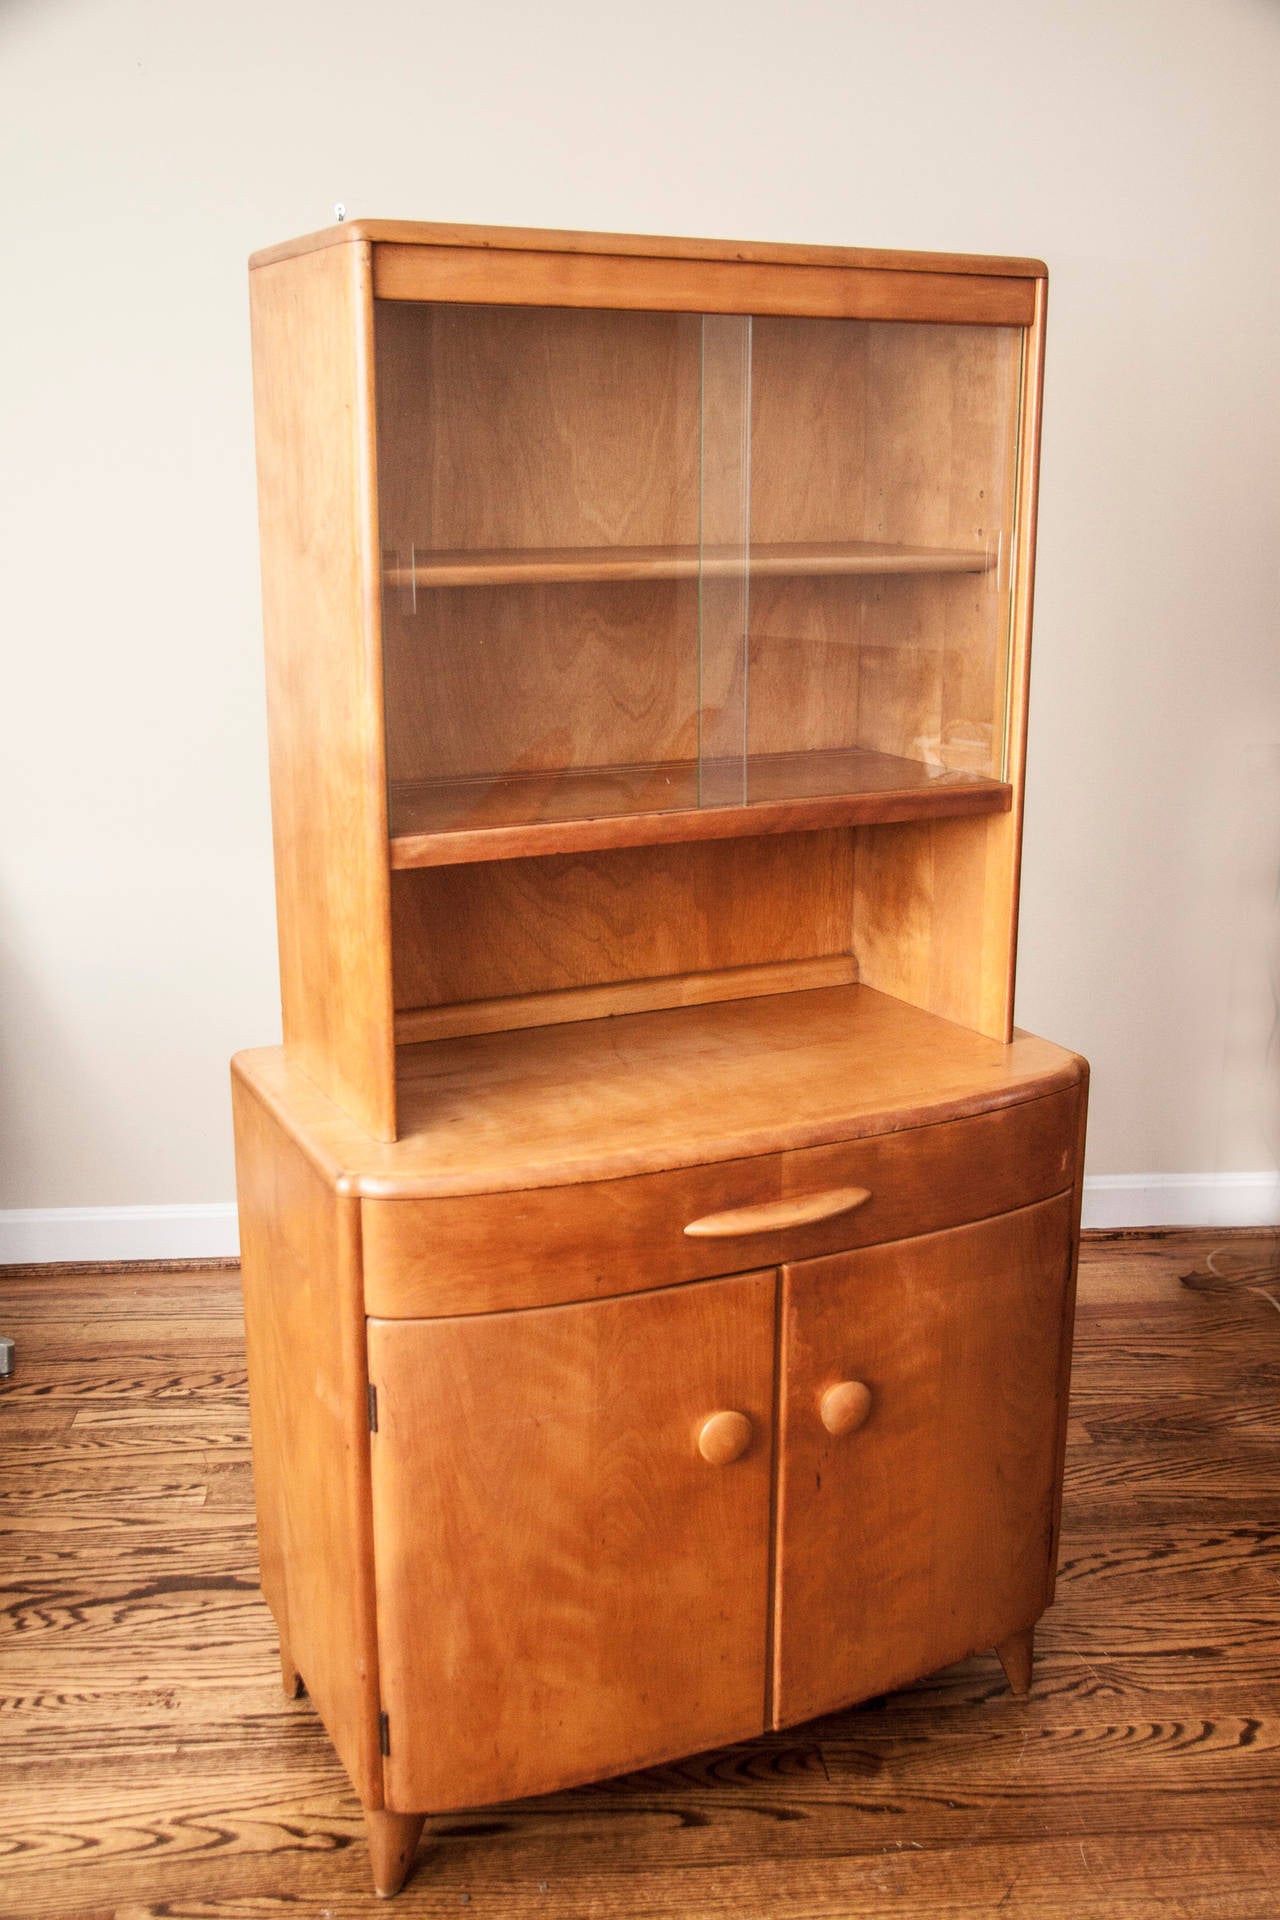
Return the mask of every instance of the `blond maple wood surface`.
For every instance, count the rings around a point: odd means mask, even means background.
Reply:
[[[822,1393],[819,1403],[819,1415],[828,1433],[835,1437],[842,1437],[856,1431],[866,1423],[874,1407],[874,1395],[864,1381],[848,1380],[835,1383]]]
[[[753,1734],[763,1725],[768,1587],[775,1275],[763,1274],[571,1308],[413,1323],[370,1321],[370,1370],[380,1409],[372,1456],[381,1682],[390,1728],[385,1777],[388,1805],[401,1810],[454,1808],[546,1789]],[[746,1451],[716,1468],[699,1454],[698,1435],[707,1416],[725,1408],[746,1416],[752,1429]]]
[[[605,233],[366,219],[357,219],[300,237],[257,252],[249,264],[254,268],[304,252],[336,245],[371,243],[569,252],[793,264],[828,264],[889,271],[1045,277],[1047,270],[1041,261],[1030,258],[929,253],[924,251],[851,249],[833,246],[669,236],[642,236]]]
[[[724,968],[708,972],[675,974],[536,993],[410,1009],[396,1015],[396,1042],[407,1046],[424,1041],[533,1026],[545,1026],[666,1008],[765,996],[775,993],[857,982],[857,966],[851,955],[833,955],[809,959]]]
[[[475,1312],[593,1298],[927,1232],[1048,1197],[1072,1185],[1076,1170],[1078,1093],[1069,1089],[964,1119],[851,1142],[576,1186],[427,1200],[365,1200],[362,1215],[366,1300],[370,1311],[387,1316]],[[793,1225],[728,1239],[691,1236],[683,1229],[691,1220],[782,1203],[793,1214]],[[853,1212],[806,1224],[794,1218],[797,1207],[838,1183],[859,1183],[871,1196]]]
[[[941,1234],[783,1268],[782,1384],[779,1432],[779,1544],[775,1617],[773,1724],[789,1726],[1001,1642],[1035,1622],[1051,1594],[1050,1529],[1059,1434],[1067,1409],[1058,1396],[1071,1261],[1073,1194]],[[824,1396],[843,1378],[863,1382],[874,1404],[858,1429],[832,1434],[823,1416]]]
[[[1010,787],[986,776],[856,747],[754,756],[739,764],[686,761],[637,766],[592,767],[451,781],[398,782],[390,788],[391,863],[394,868],[512,858],[520,855],[759,835],[854,824],[993,814],[1009,810]],[[709,782],[719,798],[705,806],[698,798]]]
[[[255,1454],[255,1480],[263,1590],[279,1623],[284,1683],[300,1674],[365,1805],[382,1805],[366,1402],[365,1327],[362,1302],[358,1202],[335,1194],[243,1084],[233,1087],[244,1302]]]
[[[990,1650],[888,1697],[807,1725],[590,1787],[429,1822],[396,1912],[410,1920],[555,1914],[555,1920],[726,1920],[902,1920],[903,1915],[985,1920],[1271,1920],[1280,1868],[1280,1321],[1275,1232],[1084,1236],[1058,1599],[1039,1625],[1032,1693],[1016,1699]],[[0,1387],[0,1553],[7,1571],[0,1649],[3,1720],[0,1912],[6,1920],[217,1914],[219,1920],[350,1920],[388,1911],[372,1894],[361,1806],[311,1702],[280,1697],[276,1628],[258,1589],[240,1290],[235,1272],[48,1269],[0,1275],[5,1329],[18,1337],[18,1371]]]
[[[381,1898],[390,1898],[399,1892],[410,1869],[425,1820],[423,1815],[405,1815],[370,1809],[365,1811],[365,1825],[375,1892]]]
[[[851,947],[854,904],[854,861],[851,837],[840,829],[789,836],[758,836],[721,843],[705,842],[434,868],[392,876],[396,1006],[405,1011],[613,985],[639,991],[636,1006],[584,999],[578,1017],[686,1003],[679,976],[707,975],[687,999],[734,998],[750,981],[726,978],[720,995],[713,976],[774,967],[821,958],[844,969],[814,985],[857,979]],[[778,979],[778,991],[806,982],[803,970]],[[451,1018],[468,1020],[464,1005]],[[494,1025],[529,1023],[494,1019]]]
[[[394,1075],[377,539],[372,488],[371,294],[368,250],[356,247],[307,256],[251,275],[257,451],[276,891],[285,1044],[315,1080],[378,1138],[395,1138]]]
[[[688,1222],[683,1229],[685,1235],[694,1238],[725,1240],[770,1233],[844,1217],[871,1199],[869,1189],[844,1187],[827,1190],[804,1196],[704,1215]]]
[[[997,1646],[996,1651],[1014,1694],[1025,1695],[1030,1691],[1034,1670],[1035,1627],[1031,1626],[1015,1633]]]
[[[416,1201],[369,1199],[362,1206],[366,1299],[371,1311],[390,1316],[484,1311],[583,1299],[709,1276],[767,1261],[804,1258],[984,1216],[1063,1190],[1073,1179],[1077,1094],[1068,1090],[958,1121],[859,1141],[584,1185]],[[836,1181],[863,1181],[872,1196],[851,1214],[724,1240],[690,1236],[682,1229],[691,1220],[780,1202],[801,1204]]]
[[[697,1429],[697,1445],[699,1454],[710,1466],[726,1466],[742,1458],[755,1437],[750,1417],[736,1410],[725,1410],[709,1415]]]
[[[572,308],[586,307],[726,313],[801,314],[860,319],[1025,325],[1032,317],[1037,279],[978,273],[958,275],[924,269],[898,273],[855,266],[670,257],[419,245],[380,240],[374,247],[374,288],[383,301],[479,302]]]
[[[749,571],[752,577],[981,573],[995,564],[991,551],[906,546],[866,541],[827,542],[799,541],[790,544],[753,542],[745,555],[742,548],[611,546],[547,549],[469,550],[417,552],[409,565],[384,566],[384,585],[405,589],[474,585],[541,584],[551,582],[711,578]]]
[[[851,1140],[972,1115],[1078,1085],[1082,1065],[1077,1056],[1028,1034],[1006,1046],[861,986],[825,988],[546,1028],[470,1036],[401,1048],[399,1094],[403,1138],[391,1145],[372,1141],[275,1048],[240,1053],[233,1064],[339,1189],[375,1198],[443,1196],[575,1184]]]

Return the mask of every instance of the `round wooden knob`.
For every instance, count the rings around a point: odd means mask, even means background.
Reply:
[[[833,1436],[840,1437],[855,1431],[865,1423],[872,1410],[872,1395],[868,1386],[860,1381],[842,1381],[830,1387],[823,1393],[820,1403],[820,1416],[824,1426]]]
[[[739,1459],[746,1451],[751,1442],[753,1430],[750,1418],[741,1412],[727,1410],[716,1412],[706,1417],[699,1427],[697,1439],[698,1450],[705,1461],[714,1466],[725,1466]]]

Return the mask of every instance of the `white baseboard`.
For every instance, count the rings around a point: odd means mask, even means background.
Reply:
[[[1157,1227],[1266,1227],[1280,1225],[1280,1174],[1263,1172],[1105,1175],[1086,1177],[1083,1211],[1084,1228],[1109,1230]]]
[[[204,1204],[0,1210],[0,1266],[26,1264],[206,1259],[238,1256],[237,1208],[233,1202]]]
[[[233,1258],[239,1253],[235,1203],[0,1210],[0,1265]],[[1151,1227],[1280,1227],[1280,1173],[1104,1175],[1086,1178],[1083,1221],[1086,1228],[1109,1230]]]

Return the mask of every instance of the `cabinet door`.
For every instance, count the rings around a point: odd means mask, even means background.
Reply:
[[[1071,1295],[1073,1200],[1067,1196],[951,1231],[784,1267],[779,1529],[773,1683],[773,1724],[785,1726],[888,1689],[1001,1640],[1034,1621],[1049,1599]]]
[[[388,1807],[399,1811],[442,1810],[540,1792],[759,1733],[765,1717],[775,1275],[768,1272],[580,1305],[415,1322],[369,1321],[369,1357],[379,1416],[371,1447],[380,1678],[390,1749],[383,1768]],[[704,1436],[705,1421],[716,1412],[747,1417],[720,1423]]]

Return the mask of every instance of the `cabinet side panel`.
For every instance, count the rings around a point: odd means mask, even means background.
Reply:
[[[367,247],[340,247],[257,270],[250,276],[272,803],[285,1047],[324,1091],[379,1139],[395,1138],[385,766],[380,668],[379,573],[374,517],[370,267]]]
[[[1010,626],[1009,706],[1006,778],[1013,787],[1013,810],[1006,823],[1006,840],[997,841],[1007,873],[1006,896],[1008,1018],[1011,1031],[1017,942],[1022,836],[1025,798],[1025,767],[1030,685],[1031,632],[1033,609],[1047,292],[1047,281],[1036,281],[1034,319],[1026,334],[1019,428],[1019,451],[1013,553],[1014,574]]]
[[[1072,1235],[1069,1276],[1063,1299],[1059,1378],[1057,1389],[1058,1421],[1053,1509],[1050,1545],[1050,1585],[1048,1603],[1052,1602],[1056,1588],[1063,1499],[1081,1232],[1090,1071],[1088,1064],[1081,1060],[1081,1079],[1077,1109],[1071,1220]]]
[[[775,1724],[786,1726],[904,1683],[1031,1626],[1051,1597],[1060,1441],[1075,1196],[1066,1195],[968,1227],[784,1268],[783,1353],[775,1668]],[[859,1381],[870,1390],[871,1413],[862,1426],[835,1438],[824,1425],[823,1396],[844,1381]],[[832,1554],[832,1540],[850,1542],[847,1554]]]
[[[861,983],[1005,1043],[1012,1033],[1017,833],[1012,815],[967,820],[913,822],[859,829],[856,836],[853,947]]]
[[[263,1588],[285,1643],[364,1805],[377,1807],[382,1798],[368,1473],[367,1387],[359,1263],[359,1202],[337,1196],[238,1077],[233,1080],[240,1229],[256,1499]]]
[[[994,685],[987,688],[978,656],[964,641],[966,581],[953,601],[955,659],[943,686],[943,711],[979,712],[983,698],[989,698],[997,740],[1003,735],[1004,775],[1014,791],[1010,813],[982,818],[869,827],[858,832],[855,862],[855,953],[862,982],[1002,1041],[1012,1036],[1024,779],[1043,359],[1044,281],[1037,281],[1033,319],[1022,337],[1016,433],[1008,454],[1012,467],[1012,514],[1001,525],[1000,579],[1010,567],[1007,660]],[[957,497],[975,513],[981,511],[980,472],[960,460],[967,478]],[[956,429],[961,453],[972,448],[977,430],[966,416]],[[863,685],[860,711],[864,718],[870,710],[869,681]],[[973,408],[972,381],[959,389]],[[952,526],[947,537],[960,538],[965,528]],[[937,590],[950,595],[954,582]]]
[[[764,1718],[775,1276],[770,1272],[601,1303],[452,1320],[369,1323],[369,1351],[380,1412],[372,1453],[382,1687],[390,1725],[385,1797],[395,1811],[444,1810],[550,1790],[758,1734]],[[744,1452],[714,1464],[699,1452],[700,1425],[714,1412],[745,1414],[751,1426]]]

